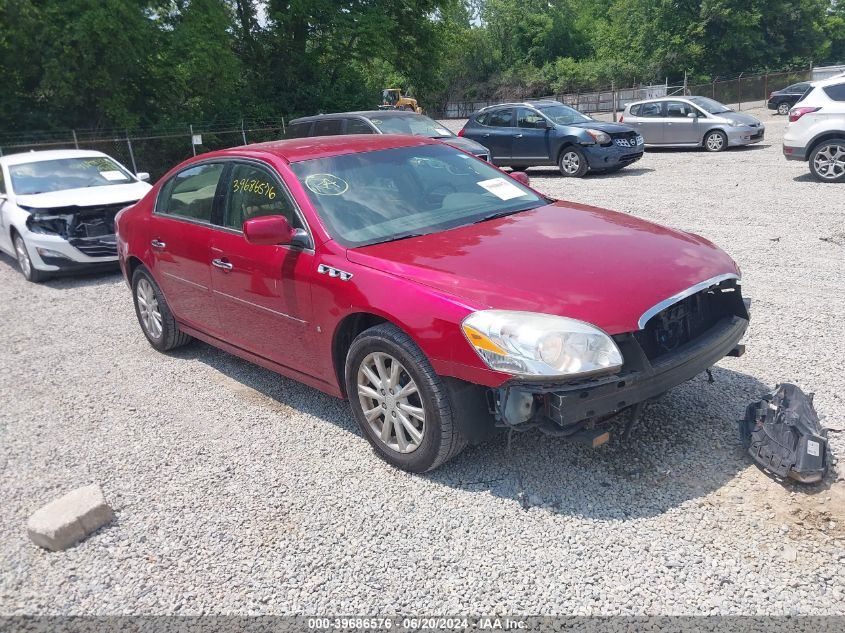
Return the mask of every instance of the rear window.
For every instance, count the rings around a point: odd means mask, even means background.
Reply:
[[[632,116],[640,116],[641,108],[642,110],[642,106],[643,105],[639,104],[630,107],[629,111]]]
[[[810,87],[799,99],[797,103],[799,103],[805,100],[809,95],[813,93],[815,89],[814,87]]]
[[[507,109],[505,110],[501,110],[488,113],[486,117],[485,125],[497,127],[510,127],[512,124],[512,109]]]
[[[845,83],[838,84],[829,86],[823,88],[824,92],[832,99],[836,101],[845,101]]]
[[[289,125],[286,136],[288,138],[300,138],[307,137],[311,122],[304,122],[294,123]]]

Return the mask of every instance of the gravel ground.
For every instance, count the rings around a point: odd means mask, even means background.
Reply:
[[[158,354],[146,343],[136,322],[127,288],[118,275],[64,279],[38,286],[25,283],[10,258],[0,257],[0,398],[0,456],[4,483],[0,489],[0,614],[508,613],[513,614],[845,614],[845,484],[835,471],[824,484],[808,487],[777,483],[749,464],[739,449],[735,424],[746,404],[781,380],[817,392],[816,405],[829,427],[844,428],[843,329],[845,272],[842,186],[817,184],[809,178],[805,164],[784,162],[779,148],[784,120],[759,111],[769,124],[766,144],[717,156],[697,151],[654,151],[618,174],[569,180],[548,169],[530,169],[533,185],[552,196],[620,210],[701,234],[725,248],[743,268],[745,293],[755,300],[746,356],[719,362],[712,385],[702,376],[673,390],[650,409],[632,441],[617,439],[596,451],[535,435],[517,436],[510,457],[504,437],[467,450],[453,462],[425,477],[392,470],[373,455],[344,403],[197,342],[171,355]],[[24,522],[37,507],[76,486],[98,482],[117,513],[117,521],[66,553],[46,553],[28,542]],[[842,434],[832,434],[834,451],[845,450]],[[521,477],[528,509],[518,499]]]

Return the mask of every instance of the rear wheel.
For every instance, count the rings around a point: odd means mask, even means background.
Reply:
[[[558,163],[561,174],[566,177],[583,177],[587,172],[589,168],[586,157],[580,149],[574,146],[563,148],[559,157]]]
[[[726,134],[719,130],[714,130],[707,133],[704,138],[704,148],[710,152],[719,152],[725,150],[728,145],[728,140]]]
[[[22,237],[15,232],[14,235],[14,245],[16,257],[23,276],[29,281],[35,283],[39,283],[49,279],[50,275],[47,273],[34,268],[24,241]]]
[[[360,428],[379,456],[392,465],[409,472],[424,472],[436,468],[458,454],[465,445],[452,418],[452,408],[447,389],[423,353],[407,334],[392,324],[381,324],[363,332],[354,340],[348,352],[345,367],[345,382],[349,401]]]
[[[823,142],[813,149],[809,158],[810,171],[815,178],[824,182],[845,182],[845,139],[834,139]]]
[[[513,172],[523,172],[528,169],[528,167],[524,165],[511,165],[510,168]]]
[[[778,104],[777,109],[778,114],[782,115],[786,115],[789,113],[790,109],[790,104],[787,102],[780,102],[782,103]]]
[[[145,267],[139,266],[135,271],[132,278],[132,292],[137,318],[144,334],[152,346],[159,351],[164,352],[184,345],[191,341],[192,337],[181,332],[159,286]]]

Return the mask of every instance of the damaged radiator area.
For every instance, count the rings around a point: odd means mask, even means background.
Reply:
[[[31,232],[61,236],[73,246],[86,255],[93,257],[113,257],[117,255],[114,224],[116,214],[129,203],[84,207],[77,206],[46,209],[27,209],[31,214],[27,221],[27,227]]]

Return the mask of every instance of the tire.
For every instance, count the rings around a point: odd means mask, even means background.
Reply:
[[[442,380],[434,371],[425,355],[406,333],[392,324],[380,324],[363,332],[352,342],[345,362],[345,379],[347,395],[355,417],[363,433],[380,457],[393,466],[409,472],[420,473],[435,469],[458,454],[467,443],[458,432],[448,391]],[[397,400],[393,395],[407,394]],[[416,432],[416,436],[409,431],[410,426]]]
[[[722,130],[712,130],[706,134],[703,140],[703,146],[706,151],[711,152],[721,152],[728,148],[728,141],[727,136]]]
[[[160,352],[165,352],[185,345],[191,341],[192,337],[180,331],[173,315],[160,288],[147,269],[143,266],[139,266],[133,274],[131,286],[136,315],[143,333],[151,345]]]
[[[589,169],[589,166],[585,155],[582,150],[575,146],[569,146],[562,149],[558,159],[558,164],[561,174],[565,177],[574,177],[579,178],[585,176]]]
[[[511,171],[516,172],[523,172],[528,169],[528,167],[523,165],[511,165],[510,167]]]
[[[13,236],[13,241],[16,257],[22,274],[26,280],[35,283],[40,283],[49,279],[51,275],[48,273],[34,268],[25,243],[21,235],[14,231]]]
[[[831,139],[823,141],[812,150],[809,159],[809,166],[811,174],[819,181],[829,183],[838,183],[845,182],[845,139]]]
[[[781,115],[788,115],[791,108],[789,102],[782,102],[777,105],[777,113]]]

